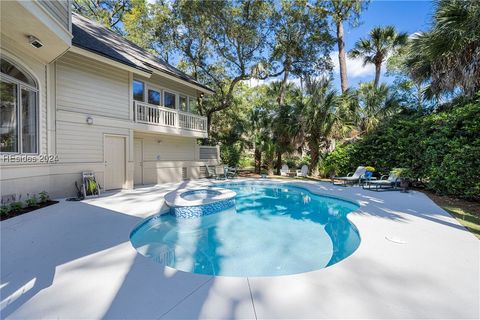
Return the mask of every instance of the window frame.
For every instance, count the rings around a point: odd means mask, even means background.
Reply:
[[[145,103],[148,103],[147,90],[147,84],[145,81],[133,78],[131,85],[132,99],[133,101],[137,101]],[[143,84],[143,95],[144,101],[138,100],[136,100],[134,96],[135,96],[135,91],[134,93],[133,87],[135,82],[139,82]]]
[[[132,93],[132,101],[142,103],[149,104],[147,105],[157,106],[171,110],[174,110],[180,112],[188,113],[194,115],[201,116],[197,113],[192,113],[190,105],[190,100],[194,100],[198,104],[198,97],[193,96],[190,94],[170,89],[154,83],[141,79],[137,77],[133,77],[131,82],[131,86],[132,92],[133,90],[133,82],[136,81],[144,83],[144,91],[143,96],[144,94],[145,101],[141,101],[133,99],[133,92]],[[160,92],[161,98],[161,105],[150,104],[148,101],[148,89],[152,89]],[[174,109],[166,107],[164,101],[166,92],[175,95],[175,107]],[[187,111],[182,111],[180,108],[180,96],[183,96],[187,98]]]
[[[40,155],[40,107],[39,109],[40,101],[39,81],[18,62],[2,55],[1,59],[6,61],[11,64],[19,70],[32,78],[35,83],[36,87],[34,87],[26,83],[6,74],[0,72],[0,80],[3,81],[12,83],[17,86],[16,91],[17,96],[16,107],[17,147],[17,151],[9,152],[0,151],[0,154],[9,155],[23,154],[28,155]],[[34,108],[36,117],[35,122],[36,126],[35,130],[36,140],[35,138],[36,148],[36,152],[23,152],[23,131],[22,133],[23,124],[22,113],[23,109],[22,96],[21,97],[22,90],[29,90],[35,92],[35,104]]]
[[[163,106],[163,95],[164,97],[163,89],[157,86],[155,86],[149,83],[146,83],[144,96],[146,97],[146,101],[143,101],[146,103],[150,105],[161,106]],[[159,105],[151,104],[148,100],[148,91],[151,90],[159,92],[160,96],[160,101]]]
[[[173,91],[167,89],[167,90],[164,89],[162,93],[163,98],[162,102],[162,106],[170,110],[174,110],[179,111],[179,106],[178,102],[179,98],[179,94]],[[174,95],[174,108],[172,108],[165,106],[165,93],[171,94]]]
[[[189,95],[185,94],[179,94],[178,97],[178,109],[180,112],[189,113],[190,113],[190,106],[189,99],[190,99]],[[185,111],[181,110],[181,98],[184,97],[186,102],[186,109]]]

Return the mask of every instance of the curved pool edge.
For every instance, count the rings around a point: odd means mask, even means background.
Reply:
[[[351,253],[351,254],[336,262],[319,269],[296,273],[278,275],[250,276],[237,276],[215,275],[189,272],[173,268],[167,265],[159,265],[173,272],[180,272],[194,276],[209,277],[234,278],[259,278],[263,279],[285,277],[300,277],[321,272],[326,269],[331,269],[331,267],[344,263],[354,256],[358,254],[363,242],[360,230],[355,223],[349,216],[350,214],[358,212],[362,206],[360,202],[355,199],[350,199],[345,197],[328,194],[311,189],[316,187],[315,182],[306,183],[303,181],[288,181],[277,179],[242,178],[230,181],[221,180],[209,181],[205,181],[200,184],[195,186],[195,188],[207,188],[229,183],[234,184],[239,184],[251,182],[258,184],[263,184],[267,185],[273,183],[285,185],[290,185],[294,187],[299,188],[318,196],[344,201],[359,207],[357,209],[349,212],[345,217],[356,232],[358,234],[359,240],[358,246]],[[160,210],[160,212],[150,215],[136,225],[129,234],[129,241],[131,246],[137,254],[147,259],[147,257],[138,252],[131,241],[131,237],[136,231],[149,222],[154,219],[158,219],[163,215],[170,213],[170,208],[167,207]]]
[[[251,182],[268,185],[269,182],[280,183],[284,185],[292,185],[298,188],[303,189],[315,195],[330,198],[341,200],[352,204],[358,206],[358,208],[346,214],[346,218],[352,227],[357,233],[359,237],[359,243],[356,249],[351,254],[331,265],[326,266],[320,269],[294,274],[270,276],[249,276],[253,278],[284,277],[289,276],[296,276],[304,274],[308,274],[316,272],[320,272],[325,269],[329,269],[334,266],[344,262],[358,253],[359,249],[363,242],[362,233],[350,216],[353,212],[359,214],[362,204],[357,200],[335,195],[328,194],[323,192],[319,192],[316,190],[312,190],[312,186],[314,189],[321,182],[309,181],[310,182],[302,181],[295,181],[278,179],[245,178],[226,182],[231,184],[240,183]],[[209,181],[211,185],[218,185],[225,184],[225,181]]]

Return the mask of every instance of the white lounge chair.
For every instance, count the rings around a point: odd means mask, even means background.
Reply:
[[[360,181],[364,175],[366,171],[365,167],[363,166],[359,166],[353,174],[348,172],[347,176],[343,177],[334,177],[334,185],[335,183],[336,185],[335,180],[339,180],[341,181],[340,185],[342,185],[346,186],[347,184],[351,184],[360,183]]]
[[[222,179],[226,176],[222,173],[221,175],[217,174],[216,166],[213,166],[211,167],[206,164],[205,166],[206,168],[207,178],[213,178],[219,180],[217,179]]]
[[[213,168],[211,168],[206,164],[205,163],[206,171],[207,178],[215,178],[217,177],[216,170]]]
[[[369,181],[362,187],[365,189],[376,191],[391,189],[396,190],[398,185],[399,185],[400,180],[398,176],[392,172],[391,171],[389,175],[384,175],[379,179],[381,180],[373,180]]]
[[[299,177],[307,177],[308,173],[308,167],[309,166],[303,165],[300,170],[297,170],[296,172],[296,176]]]
[[[280,171],[281,176],[288,176],[289,172],[289,167],[285,164],[283,165],[282,166],[282,167]]]

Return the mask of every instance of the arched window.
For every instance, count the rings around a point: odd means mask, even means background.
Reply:
[[[1,57],[0,74],[1,79],[0,86],[0,152],[5,153],[38,153],[38,86],[34,78],[8,60]]]

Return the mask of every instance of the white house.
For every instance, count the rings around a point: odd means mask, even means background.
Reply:
[[[219,148],[197,145],[197,139],[207,137],[206,118],[197,114],[196,106],[205,94],[212,94],[212,90],[175,68],[98,24],[71,12],[70,1],[1,1],[1,29],[0,183],[2,199],[6,201],[13,195],[18,196],[46,191],[55,197],[75,194],[74,181],[80,181],[82,171],[94,171],[103,190],[132,188],[136,185],[160,183],[200,177],[205,174],[205,162],[214,165],[219,163]]]

